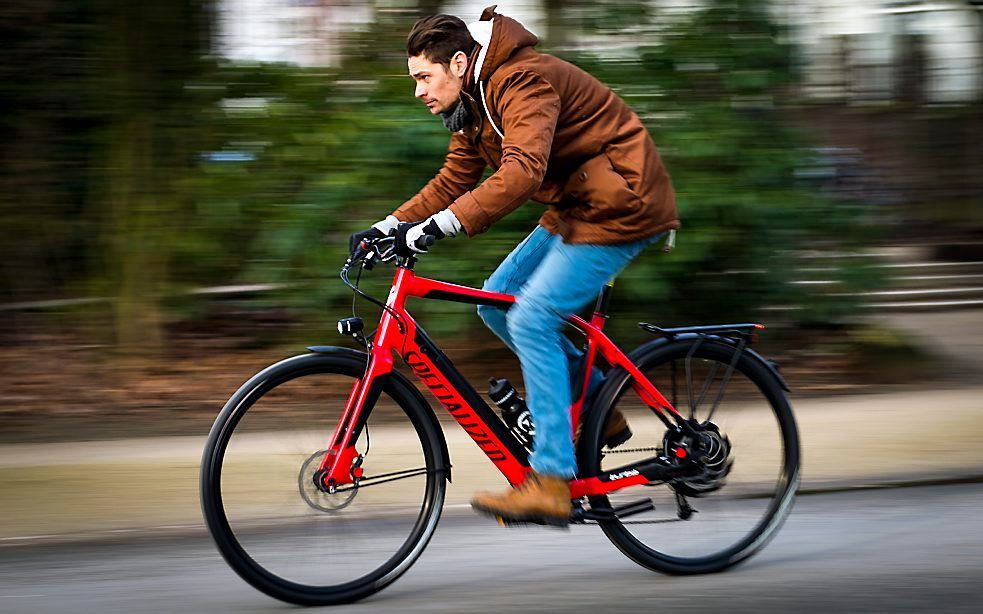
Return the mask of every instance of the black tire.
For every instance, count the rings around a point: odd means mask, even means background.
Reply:
[[[711,422],[718,424],[733,385],[740,399],[731,415],[739,416],[729,428],[719,424],[721,433],[728,438],[728,469],[719,481],[640,486],[589,499],[592,507],[614,507],[643,497],[652,499],[656,510],[623,519],[599,522],[604,533],[622,553],[646,568],[669,574],[701,574],[721,571],[743,561],[761,549],[775,534],[788,515],[798,487],[800,458],[798,434],[792,411],[778,378],[761,360],[744,352],[736,363],[733,374]],[[657,435],[671,432],[634,394],[629,374],[619,369],[611,373],[585,426],[585,435],[577,454],[582,477],[660,454],[652,451],[635,452],[636,458],[619,458],[619,450],[638,450],[657,447],[664,453],[666,440]],[[704,370],[711,385],[719,372],[720,382],[737,349],[725,341],[704,339],[694,351],[695,338],[670,342],[654,341],[633,351],[631,359],[684,416],[690,416],[690,405],[685,398],[672,398],[679,389],[677,376],[684,377],[684,361],[691,351],[692,371]],[[616,406],[627,415],[630,407],[635,413],[627,419],[635,434],[623,447],[608,451],[600,444],[606,418]],[[698,513],[689,516],[675,497],[681,492]],[[759,453],[766,458],[764,463],[740,458]],[[699,399],[702,386],[695,384],[694,378],[695,399]],[[775,464],[774,473],[760,467]],[[698,406],[696,416],[701,423],[704,418]],[[737,423],[739,433],[730,432]]]
[[[402,380],[390,376],[370,417],[370,424],[379,412],[388,420],[408,418],[413,427],[388,438],[408,448],[427,471],[403,481],[402,490],[415,486],[421,493],[405,495],[411,503],[380,507],[380,516],[367,515],[359,508],[365,497],[373,504],[379,504],[381,496],[402,491],[386,491],[387,484],[358,490],[353,501],[313,490],[321,503],[316,505],[302,495],[312,449],[307,445],[313,432],[318,441],[328,441],[351,386],[318,387],[328,380],[350,382],[365,375],[365,354],[340,349],[335,354],[304,354],[272,365],[249,380],[229,399],[210,431],[203,456],[200,475],[200,493],[204,519],[225,561],[249,584],[277,599],[300,605],[329,605],[353,602],[385,588],[403,574],[421,554],[436,527],[444,500],[449,462],[438,423],[424,401]],[[282,463],[283,469],[273,482],[258,474],[247,496],[237,490],[258,471],[266,470],[266,457]],[[377,564],[338,542],[345,539],[364,539],[371,542],[370,556],[389,557]],[[283,408],[307,408],[305,421],[324,414],[310,432],[293,429],[294,417]],[[364,467],[368,476],[386,438],[370,443]],[[298,449],[288,448],[289,454],[282,454],[265,439],[278,443],[289,434],[291,443],[302,441]],[[391,535],[402,542],[389,553],[376,542]],[[289,521],[275,511],[286,504],[297,516]],[[381,458],[402,461],[400,450],[387,454],[384,447]],[[249,517],[237,513],[251,504],[260,510]],[[271,418],[265,422],[248,418],[250,410]],[[272,499],[272,513],[253,501]],[[345,575],[341,580],[322,582],[321,578],[333,574]],[[335,390],[340,401],[325,402],[325,396]],[[367,427],[360,436],[358,450],[370,435]],[[413,431],[420,442],[408,441],[404,433]],[[292,402],[306,395],[317,404]],[[301,582],[284,576],[294,574],[307,577]],[[252,448],[259,461],[246,454]],[[363,574],[358,565],[371,566]]]

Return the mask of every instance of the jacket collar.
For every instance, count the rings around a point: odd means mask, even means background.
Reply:
[[[479,45],[478,53],[469,76],[475,82],[484,82],[520,48],[536,46],[538,38],[515,20],[507,16],[495,13],[496,6],[485,8],[478,22],[467,25],[472,37]]]

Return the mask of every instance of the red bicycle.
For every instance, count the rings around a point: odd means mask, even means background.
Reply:
[[[409,297],[509,307],[515,297],[415,276],[415,257],[397,258],[390,238],[363,242],[342,268],[341,277],[352,290],[383,309],[376,333],[365,336],[360,318],[339,321],[339,331],[363,341],[366,352],[331,346],[310,346],[310,353],[279,361],[248,380],[227,402],[210,431],[200,470],[201,497],[205,521],[225,560],[247,582],[277,599],[304,605],[328,605],[356,601],[393,583],[420,556],[438,524],[452,470],[448,447],[434,411],[408,377],[393,367],[396,353],[512,485],[520,484],[529,471],[528,451],[405,309]],[[784,382],[774,365],[749,348],[761,326],[754,323],[668,328],[639,323],[657,337],[626,355],[603,333],[611,285],[600,294],[589,321],[573,315],[568,322],[584,337],[585,358],[571,411],[573,425],[582,427],[577,446],[579,474],[570,484],[574,508],[571,525],[597,524],[618,549],[645,568],[672,574],[714,573],[747,559],[765,545],[788,515],[799,481],[799,441]],[[358,288],[362,270],[393,259],[398,267],[386,302],[378,301]],[[616,408],[626,416],[633,435],[630,447],[606,448],[602,442],[607,418]],[[607,367],[605,382],[589,409],[583,406],[590,369],[601,360]]]

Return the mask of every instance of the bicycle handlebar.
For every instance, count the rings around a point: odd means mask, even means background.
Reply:
[[[366,268],[371,269],[373,263],[377,260],[381,262],[387,262],[399,256],[395,251],[395,237],[389,236],[376,239],[363,239],[346,261],[342,268],[344,273],[361,261],[365,261]],[[436,236],[429,234],[424,234],[415,241],[414,246],[419,252],[412,255],[417,256],[421,253],[425,253],[437,240]]]
[[[433,245],[436,240],[436,236],[428,234],[424,234],[416,240],[415,245],[416,248],[422,251],[427,251],[429,247]]]

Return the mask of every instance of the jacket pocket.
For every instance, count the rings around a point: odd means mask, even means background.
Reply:
[[[638,209],[640,205],[640,199],[636,192],[632,190],[627,181],[614,167],[606,154],[602,153],[585,162],[574,171],[564,185],[564,193],[565,215],[578,220],[595,223],[604,220],[625,215]]]

